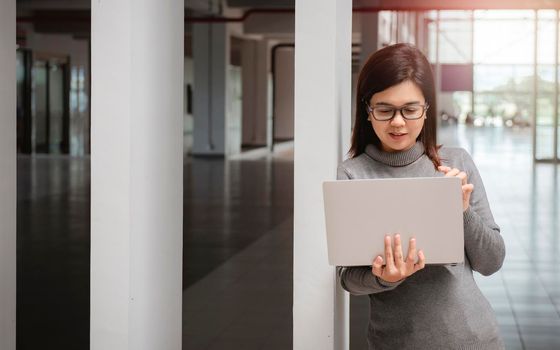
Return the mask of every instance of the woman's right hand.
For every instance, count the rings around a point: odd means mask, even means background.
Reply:
[[[392,246],[392,240],[390,235],[386,235],[384,240],[385,248],[385,259],[381,256],[377,256],[374,260],[372,266],[372,274],[387,282],[397,282],[411,275],[425,267],[425,258],[422,250],[418,251],[418,255],[416,252],[416,243],[415,238],[410,238],[408,253],[405,261],[403,257],[401,238],[399,234],[396,234],[394,240],[394,249]],[[418,256],[418,262],[415,261]]]

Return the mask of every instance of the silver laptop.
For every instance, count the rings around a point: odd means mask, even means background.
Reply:
[[[384,256],[384,235],[398,233],[402,236],[403,254],[406,258],[409,239],[414,236],[416,240],[417,250],[423,249],[427,264],[442,264],[461,263],[464,259],[464,242],[461,180],[456,177],[434,177],[430,178],[403,178],[327,181],[323,183],[324,206],[325,212],[329,265],[348,266],[371,265],[374,258],[379,255]]]

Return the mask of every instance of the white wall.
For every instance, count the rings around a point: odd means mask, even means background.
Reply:
[[[57,54],[70,56],[71,72],[69,72],[76,81],[78,88],[76,91],[75,102],[70,104],[70,154],[75,155],[83,155],[88,153],[89,135],[89,78],[89,43],[85,40],[77,40],[69,35],[47,34],[36,33],[28,31],[26,47],[36,52]],[[80,74],[84,80],[79,80]]]
[[[16,187],[16,0],[2,0],[0,4],[0,78],[0,129],[0,350],[15,350],[16,346],[16,202],[17,195]]]
[[[226,135],[226,155],[234,155],[241,152],[242,132],[242,68],[236,66],[228,65],[228,72],[229,78],[227,83],[228,87],[226,117]]]

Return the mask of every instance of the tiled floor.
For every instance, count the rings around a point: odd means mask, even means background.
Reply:
[[[560,245],[558,228],[560,220],[558,175],[558,165],[539,163],[533,165],[529,130],[508,130],[492,129],[481,132],[466,129],[457,133],[460,143],[470,149],[483,177],[495,218],[501,229],[506,242],[507,252],[505,263],[501,271],[490,277],[477,276],[477,282],[490,301],[497,315],[501,330],[508,349],[560,349]]]
[[[184,330],[183,335],[184,349],[290,349],[292,342],[292,232],[293,170],[292,153],[288,148],[269,156],[256,150],[226,162],[218,159],[185,159],[185,185]],[[501,226],[507,247],[507,257],[503,269],[491,277],[477,276],[477,281],[494,308],[508,349],[560,349],[560,240],[558,230],[560,220],[558,166],[550,164],[532,164],[530,130],[451,128],[442,130],[440,141],[447,145],[461,145],[470,151],[482,175],[496,221]],[[18,349],[87,349],[89,326],[89,161],[84,159],[37,157],[19,157],[18,167]],[[364,349],[368,299],[353,297],[351,309],[351,349]]]

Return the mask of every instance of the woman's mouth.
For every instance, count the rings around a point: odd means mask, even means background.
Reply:
[[[396,140],[400,140],[404,138],[407,134],[405,133],[389,133],[389,135],[390,135],[392,139]]]

